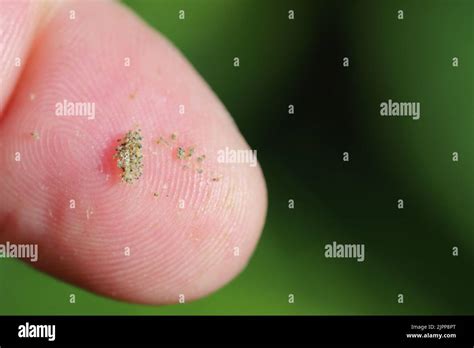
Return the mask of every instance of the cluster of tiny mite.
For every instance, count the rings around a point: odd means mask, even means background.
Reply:
[[[143,165],[142,140],[141,129],[127,131],[124,138],[116,140],[121,144],[115,148],[116,152],[113,157],[117,159],[117,166],[122,170],[121,177],[123,182],[132,183],[139,179],[143,173]],[[177,148],[177,158],[186,162],[183,167],[188,168],[192,165],[188,162],[195,153],[194,147],[189,147],[187,150],[181,146]],[[191,166],[199,173],[204,172],[201,166],[206,156],[205,155],[201,155],[196,158],[196,164]],[[157,144],[163,143],[168,146],[172,146],[167,140],[160,136],[161,137],[157,140]],[[177,135],[174,133],[170,137],[172,143],[177,139]],[[213,181],[218,181],[218,179],[216,180],[213,177]]]
[[[117,139],[120,144],[117,148],[113,158],[117,158],[117,165],[122,171],[121,177],[123,182],[132,183],[138,179],[143,173],[143,165],[142,142],[141,129],[128,131],[123,139]]]

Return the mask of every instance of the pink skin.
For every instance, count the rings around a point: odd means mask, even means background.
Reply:
[[[217,162],[217,150],[226,148],[247,149],[247,145],[226,110],[199,75],[170,43],[121,5],[111,2],[83,1],[52,4],[52,3],[1,2],[1,28],[9,39],[5,44],[12,49],[1,51],[2,105],[0,119],[0,166],[2,170],[0,210],[0,243],[39,243],[39,260],[33,266],[69,282],[106,296],[131,302],[157,304],[175,303],[183,293],[187,301],[201,297],[223,286],[244,268],[257,243],[263,226],[267,203],[265,183],[260,168],[242,164],[222,164]],[[118,139],[137,124],[143,131],[144,174],[132,185],[120,182],[120,171],[112,157]],[[55,104],[65,99],[72,102],[96,102],[95,120],[84,117],[55,116]],[[189,162],[176,158],[176,146],[195,146],[195,153]],[[168,140],[172,133],[178,134],[174,144],[155,144],[160,136]],[[196,157],[205,153],[201,174],[197,172]],[[22,56],[22,67],[13,67],[14,57]],[[185,115],[179,115],[179,104],[185,105]],[[75,10],[76,20],[69,20],[70,10]],[[130,57],[130,67],[124,67],[125,57]],[[239,247],[239,256],[234,256],[235,247]],[[39,139],[30,136],[33,131],[37,132]],[[75,200],[75,209],[70,208],[71,200]],[[125,255],[126,247],[130,248],[130,256]],[[22,158],[15,162],[17,151]],[[14,17],[18,17],[15,22],[5,20]]]

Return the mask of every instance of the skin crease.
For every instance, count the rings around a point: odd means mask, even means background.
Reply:
[[[259,165],[217,163],[217,151],[224,148],[241,149],[249,148],[226,110],[200,76],[172,45],[123,6],[114,2],[88,1],[32,4],[14,1],[1,3],[1,29],[11,37],[7,43],[16,47],[1,52],[1,59],[8,66],[2,70],[2,109],[0,121],[0,165],[3,173],[0,185],[0,243],[38,243],[39,259],[33,266],[54,276],[102,295],[135,303],[159,304],[176,303],[182,293],[188,301],[204,296],[223,286],[243,270],[256,246],[264,223],[267,201],[265,183]],[[138,125],[143,136],[144,171],[142,177],[133,184],[122,183],[113,155],[118,139]],[[95,119],[55,115],[56,104],[64,102],[95,102]],[[177,159],[177,146],[196,148],[190,160]],[[22,57],[22,67],[14,67],[12,62],[17,55]],[[196,157],[206,155],[198,174]],[[155,142],[161,136],[168,140],[170,145]],[[179,105],[184,105],[185,115],[179,114]],[[19,21],[8,21],[15,12]],[[68,19],[72,8],[77,18]],[[130,67],[124,66],[126,56],[130,59]],[[169,139],[172,133],[177,134],[174,142]],[[15,161],[15,153],[20,153],[20,161]]]

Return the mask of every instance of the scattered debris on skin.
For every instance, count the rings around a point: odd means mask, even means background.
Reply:
[[[158,197],[157,198],[159,197],[159,193],[157,192],[155,192],[153,193],[154,197]]]
[[[30,134],[34,140],[39,140],[40,138],[38,131],[34,130],[36,131],[31,132]]]
[[[122,171],[121,177],[123,182],[132,183],[139,179],[143,172],[143,165],[142,142],[143,138],[141,135],[141,129],[139,129],[127,132],[124,138],[116,140],[121,143],[116,149],[114,156],[117,160],[117,165]]]
[[[188,147],[187,157],[190,158],[191,158],[194,153],[194,147],[190,147],[189,149]]]
[[[88,221],[93,213],[93,209],[90,207],[89,206],[86,210],[86,218]]]
[[[158,140],[155,142],[158,144],[164,143],[167,147],[168,146],[170,145],[168,141],[161,136],[160,136]]]
[[[183,161],[182,169],[187,169],[191,168],[201,175],[204,171],[202,167],[203,162],[206,157],[203,153],[197,157],[194,156],[196,152],[195,147],[191,146],[186,148],[182,146],[178,146],[175,151],[176,151],[176,158],[181,161]],[[174,148],[174,143],[176,143],[177,137],[177,133],[173,133],[167,138],[160,136],[156,141],[157,145],[163,144],[170,148]],[[221,179],[216,177],[214,181],[218,181]]]
[[[177,150],[177,158],[181,160],[185,158],[185,151],[183,147],[178,147]]]
[[[137,91],[137,90],[132,91],[134,92],[129,93],[129,96],[128,96],[130,100],[136,99],[135,98]]]
[[[190,147],[186,150],[182,147],[178,147],[177,150],[177,158],[181,160],[187,160],[191,158],[193,156],[194,152],[194,147]]]
[[[204,162],[205,156],[204,154],[199,156],[196,159],[197,164],[197,168],[196,170],[198,174],[202,174],[203,173],[202,164],[203,160]]]
[[[222,175],[216,175],[212,177],[211,180],[213,182],[217,182],[221,180],[222,179]]]

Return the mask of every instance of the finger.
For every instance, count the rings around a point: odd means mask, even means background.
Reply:
[[[147,303],[171,303],[183,298],[187,301],[206,295],[225,284],[243,269],[256,245],[263,224],[266,207],[266,189],[260,169],[246,164],[219,163],[217,155],[220,149],[249,149],[224,108],[199,76],[173,46],[120,5],[112,2],[64,2],[39,35],[28,59],[28,64],[13,95],[0,127],[0,164],[6,174],[0,185],[4,197],[0,203],[1,241],[39,244],[39,257],[34,266],[63,279],[101,294],[129,301]],[[143,175],[131,184],[122,183],[113,155],[118,139],[138,125],[143,137]],[[85,103],[95,110],[94,115],[73,107],[71,116],[59,116],[60,104]],[[178,147],[186,149],[186,158],[178,156]],[[195,152],[188,157],[190,147]]]
[[[54,2],[44,2],[12,1],[2,0],[0,3],[1,8],[0,15],[0,113],[3,112],[8,102],[9,97],[14,88],[27,61],[28,54],[31,48],[35,34],[41,30],[41,23],[46,23],[50,15],[53,13],[56,6]]]

